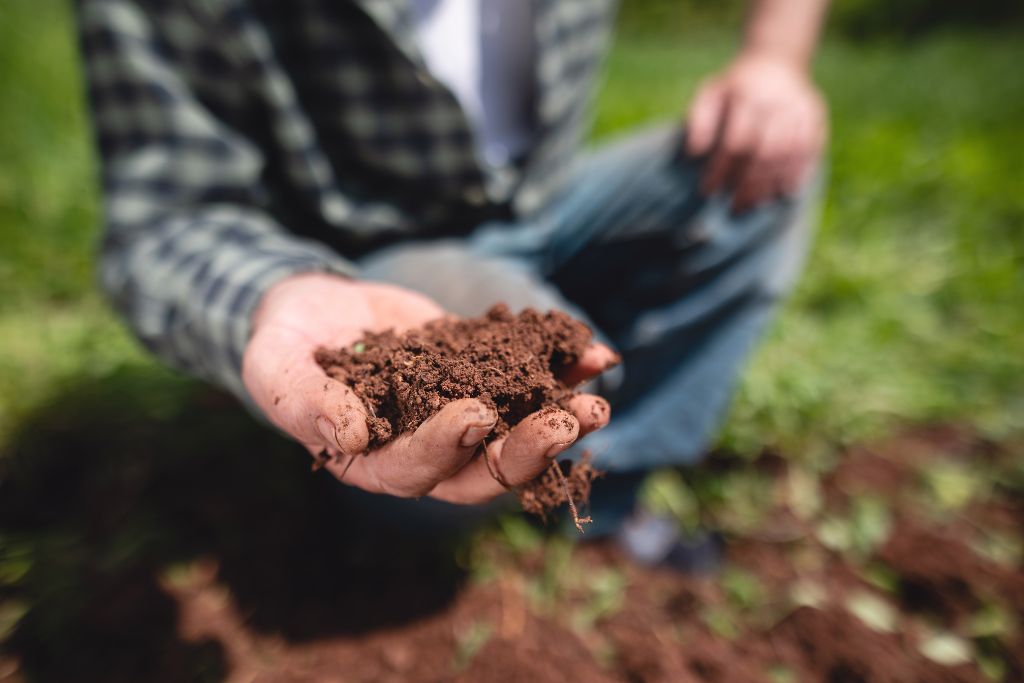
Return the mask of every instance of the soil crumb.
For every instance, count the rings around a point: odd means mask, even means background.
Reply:
[[[367,407],[371,451],[416,428],[450,401],[474,397],[494,406],[498,415],[497,426],[485,442],[507,435],[513,426],[529,415],[542,409],[563,408],[575,392],[560,377],[576,362],[593,339],[590,328],[560,311],[542,313],[528,308],[515,315],[501,303],[479,318],[438,320],[399,335],[393,331],[369,333],[349,348],[317,350],[316,360],[329,376],[349,384]],[[543,516],[558,505],[570,503],[577,526],[587,518],[578,518],[575,506],[586,504],[596,471],[586,462],[554,464],[531,482],[516,489],[525,510]]]

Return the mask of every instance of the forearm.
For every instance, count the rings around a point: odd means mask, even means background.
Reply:
[[[743,50],[745,54],[768,56],[790,62],[801,68],[807,68],[815,51],[829,0],[751,0],[744,35]]]
[[[100,261],[101,281],[104,289],[143,343],[165,361],[192,374],[208,379],[246,400],[240,376],[241,358],[250,335],[252,313],[269,287],[296,273],[319,271],[352,274],[355,269],[325,246],[290,235],[263,213],[243,206],[212,205],[174,211],[146,223],[132,224],[109,221]]]

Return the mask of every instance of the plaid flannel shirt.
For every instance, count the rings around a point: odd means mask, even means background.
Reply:
[[[536,137],[527,157],[513,169],[491,170],[479,164],[468,122],[452,93],[431,76],[415,44],[407,0],[78,0],[78,14],[90,101],[101,159],[106,227],[100,257],[101,283],[146,346],[173,365],[213,381],[245,397],[240,378],[241,357],[249,336],[251,312],[267,288],[287,275],[316,270],[356,275],[352,259],[389,242],[465,232],[490,218],[528,214],[539,209],[562,184],[586,126],[593,82],[610,36],[614,0],[524,0],[535,3]]]

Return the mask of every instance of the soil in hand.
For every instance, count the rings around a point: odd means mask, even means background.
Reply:
[[[370,452],[405,432],[412,431],[452,400],[474,397],[494,406],[498,414],[497,426],[485,442],[504,436],[519,422],[534,412],[564,407],[575,391],[559,377],[576,362],[593,339],[588,326],[561,312],[540,313],[530,308],[515,315],[501,303],[479,318],[439,320],[403,334],[388,331],[369,334],[349,348],[317,350],[316,359],[328,375],[348,384],[363,401],[369,414]],[[525,510],[544,516],[553,508],[568,502],[579,527],[576,505],[587,503],[595,470],[586,462],[555,464],[531,482],[515,489]]]

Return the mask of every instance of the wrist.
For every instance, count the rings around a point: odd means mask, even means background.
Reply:
[[[743,51],[760,59],[770,60],[803,73],[808,73],[825,17],[828,0],[757,0],[750,3],[750,9],[745,26]]]
[[[810,62],[809,56],[804,56],[792,50],[750,43],[743,47],[734,60],[734,64],[752,64],[784,69],[803,76],[809,76]]]
[[[251,316],[251,329],[254,334],[265,321],[287,317],[289,312],[308,304],[332,296],[351,295],[358,287],[358,283],[350,278],[334,273],[315,271],[309,271],[290,275],[275,283],[265,291]]]

